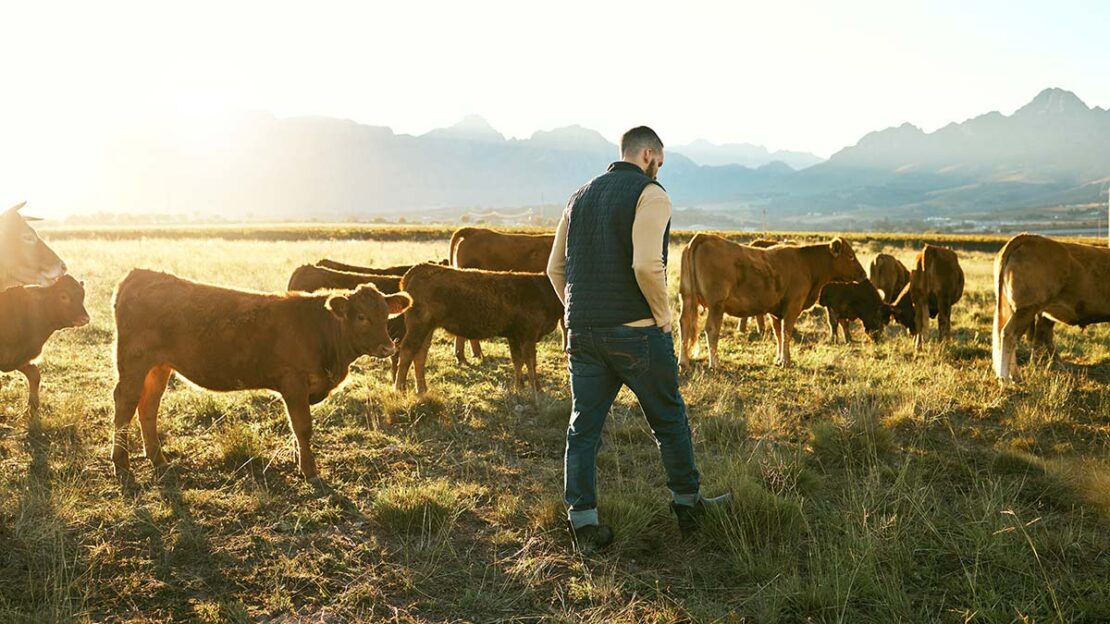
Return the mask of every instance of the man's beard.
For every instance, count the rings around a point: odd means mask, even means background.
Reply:
[[[659,169],[659,165],[654,159],[650,162],[649,162],[645,170],[645,174],[652,179],[656,179]]]

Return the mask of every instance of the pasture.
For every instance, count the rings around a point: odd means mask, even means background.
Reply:
[[[171,471],[158,476],[132,444],[137,489],[121,490],[108,459],[114,373],[111,295],[115,285],[133,266],[161,269],[194,279],[261,290],[282,290],[295,266],[325,257],[370,266],[447,257],[447,237],[420,236],[417,240],[350,240],[317,231],[319,238],[61,236],[47,239],[86,287],[91,326],[57,333],[44,349],[42,414],[30,421],[22,375],[0,377],[0,621],[555,622],[1070,622],[1110,619],[1110,327],[1056,328],[1061,363],[1027,366],[1022,385],[1001,387],[991,374],[991,252],[960,251],[968,288],[953,312],[954,341],[914,356],[911,336],[891,326],[884,341],[873,345],[854,324],[855,345],[830,345],[823,310],[802,315],[792,370],[773,367],[774,340],[737,334],[733,319],[721,339],[722,368],[707,370],[704,351],[682,380],[706,494],[733,491],[736,502],[693,541],[679,540],[656,447],[632,397],[623,391],[607,425],[599,463],[600,514],[617,532],[611,549],[585,559],[572,553],[563,523],[562,456],[569,406],[565,362],[557,331],[540,344],[541,397],[513,392],[505,340],[487,341],[482,363],[456,366],[451,337],[439,331],[429,359],[429,394],[400,396],[391,389],[388,361],[359,359],[348,382],[315,410],[314,450],[331,493],[319,494],[299,476],[281,400],[267,393],[213,394],[173,380],[158,421]],[[884,249],[910,264],[914,249],[855,238],[862,264]],[[678,245],[671,254],[670,283],[677,327]]]

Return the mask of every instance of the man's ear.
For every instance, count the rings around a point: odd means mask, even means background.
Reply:
[[[832,240],[829,245],[831,251],[832,257],[839,257],[843,250],[844,242],[838,237]]]
[[[390,318],[394,318],[404,313],[412,305],[412,297],[407,293],[402,291],[385,297],[388,308]]]
[[[349,309],[349,300],[346,296],[338,295],[330,296],[326,303],[326,308],[335,316],[340,319],[346,319]]]

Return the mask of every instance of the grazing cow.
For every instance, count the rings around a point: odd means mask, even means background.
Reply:
[[[788,245],[792,246],[797,245],[797,241],[790,239],[785,239],[780,241],[768,239],[755,239],[746,244],[750,246],[763,249],[781,245]],[[764,335],[766,330],[766,315],[762,314],[754,317],[756,320],[759,336]],[[746,334],[750,317],[744,317],[739,319],[737,329],[739,333]]]
[[[450,240],[449,263],[456,268],[467,268],[497,271],[528,272],[545,273],[554,240],[554,234],[516,234],[500,232],[486,228],[464,227],[454,232]],[[461,364],[466,362],[463,338],[456,338],[456,359]],[[473,357],[482,358],[479,340],[470,340]]]
[[[400,276],[392,275],[378,275],[362,273],[354,273],[329,269],[318,265],[302,265],[293,272],[288,284],[287,290],[311,293],[323,290],[354,290],[363,284],[373,284],[382,294],[392,294],[400,291]],[[403,338],[405,329],[403,315],[389,318],[387,330],[395,345]],[[390,356],[392,379],[395,379],[399,357],[394,353]]]
[[[545,273],[502,272],[446,267],[433,264],[422,264],[416,266],[403,277],[401,285],[412,297],[413,305],[405,316],[405,336],[400,345],[399,368],[395,383],[397,390],[405,392],[409,365],[414,363],[417,392],[426,392],[425,364],[434,331],[440,327],[457,336],[470,339],[486,339],[498,336],[507,338],[514,368],[514,380],[518,391],[523,387],[522,366],[527,365],[530,373],[533,390],[538,392],[538,378],[536,368],[536,343],[556,327],[563,314],[563,307]]]
[[[855,282],[830,282],[822,288],[818,302],[826,311],[831,334],[830,341],[836,343],[838,326],[842,329],[846,343],[852,342],[850,331],[850,321],[857,319],[861,320],[868,335],[875,341],[879,341],[884,326],[883,303],[878,291],[868,279]]]
[[[89,316],[83,305],[85,295],[83,285],[69,275],[64,275],[48,287],[31,286],[13,287],[0,292],[0,353],[0,371],[7,372],[18,370],[27,378],[29,390],[29,408],[32,415],[37,413],[39,406],[39,388],[41,377],[37,365],[33,362],[40,354],[45,343],[55,331],[67,328],[85,326],[89,321]]]
[[[37,286],[48,286],[60,278],[66,271],[66,265],[39,237],[27,223],[36,219],[22,216],[19,212],[25,205],[25,201],[10,208],[0,214],[0,257],[0,290],[22,285]]]
[[[115,411],[112,459],[118,475],[129,474],[128,426],[137,408],[146,455],[156,467],[166,464],[157,435],[156,419],[160,401],[173,370],[206,390],[223,391],[263,389],[279,392],[286,405],[291,428],[296,438],[300,471],[314,481],[318,474],[310,443],[312,424],[310,406],[323,401],[347,376],[350,364],[360,356],[389,357],[396,349],[386,330],[387,318],[404,313],[412,301],[404,292],[384,296],[372,285],[361,285],[357,290],[311,295],[303,293],[270,294],[238,290],[189,281],[169,274],[136,269],[121,282],[115,295],[118,383],[114,391]]]
[[[866,279],[866,275],[849,242],[838,237],[828,243],[797,246],[779,246],[763,249],[733,243],[715,235],[697,234],[683,250],[679,286],[682,302],[681,321],[681,364],[688,365],[691,351],[697,340],[697,320],[699,305],[708,308],[706,327],[710,366],[718,366],[717,347],[722,317],[725,313],[740,317],[770,313],[777,342],[776,364],[791,366],[789,343],[794,324],[801,312],[816,303],[822,287],[832,281],[850,281]]]
[[[881,252],[872,261],[869,267],[869,280],[878,290],[882,291],[882,296],[884,303],[891,304],[896,300],[898,296],[909,282],[910,272],[896,257]]]
[[[920,351],[924,348],[929,318],[937,318],[939,339],[944,342],[951,334],[951,308],[962,297],[964,286],[964,275],[955,252],[950,249],[926,244],[916,257],[909,281],[894,302],[885,307],[886,321],[892,317],[899,323],[908,328],[915,338],[915,350]]]
[[[1009,240],[996,257],[994,267],[996,303],[993,331],[993,367],[999,379],[1016,381],[1020,378],[1017,367],[1016,352],[1018,338],[1036,323],[1038,334],[1046,332],[1051,342],[1051,324],[1056,322],[1083,327],[1093,324],[1110,321],[1110,249],[1082,244],[1061,242],[1037,235],[1020,234]]]

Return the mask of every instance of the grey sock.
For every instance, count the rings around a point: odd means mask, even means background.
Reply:
[[[700,491],[692,494],[680,494],[672,492],[673,501],[676,505],[689,506],[695,505],[701,498],[701,494]]]
[[[568,518],[573,528],[577,529],[586,526],[599,524],[597,509],[593,509],[577,511],[571,510],[568,511]]]

